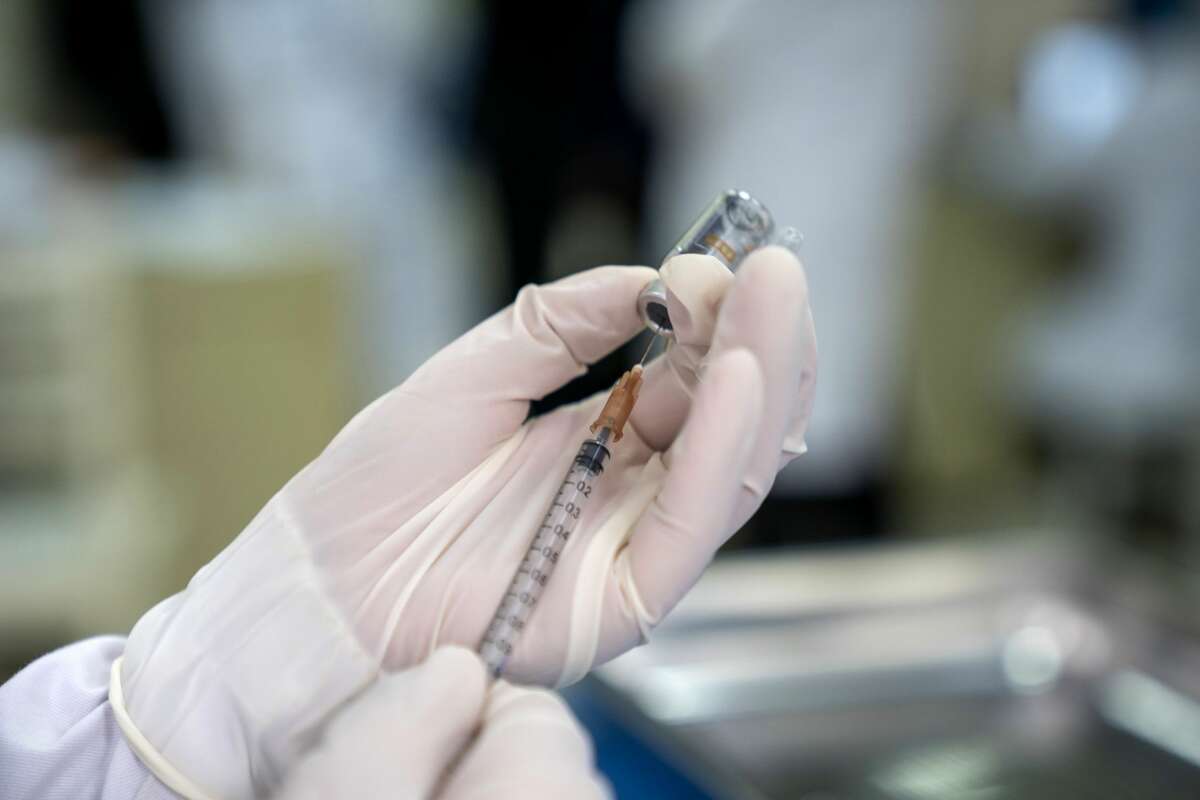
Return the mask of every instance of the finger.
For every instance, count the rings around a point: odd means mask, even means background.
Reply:
[[[644,267],[598,267],[546,285],[524,286],[512,305],[488,319],[437,354],[411,377],[404,387],[433,396],[471,398],[492,406],[511,406],[514,427],[523,421],[528,401],[541,398],[587,370],[589,366],[643,329],[636,302],[638,293],[657,276],[654,270]]]
[[[447,647],[437,650],[422,664],[404,672],[384,676],[347,706],[326,728],[319,744],[289,774],[282,796],[291,800],[332,797],[390,798],[429,796],[473,735],[484,709],[486,681],[482,661],[465,648]]]
[[[638,332],[643,324],[637,310],[637,295],[657,274],[645,267],[599,267],[544,286],[525,286],[512,306],[489,318],[435,355],[400,386],[375,401],[351,420],[314,463],[294,479],[289,491],[291,503],[301,506],[317,532],[338,532],[343,541],[351,524],[371,531],[387,528],[379,516],[360,521],[345,514],[344,508],[386,509],[393,519],[403,519],[437,497],[519,429],[528,414],[528,401],[548,394]],[[396,492],[395,473],[402,468],[408,476],[404,492]],[[455,447],[446,447],[446,431],[453,428]]]
[[[709,357],[713,358],[725,351],[744,348],[753,352],[763,373],[762,419],[729,534],[742,525],[759,506],[770,489],[780,466],[803,449],[803,437],[811,411],[817,364],[816,343],[808,297],[808,289],[802,265],[792,252],[780,247],[769,247],[751,254],[739,272],[738,279],[722,307]]]
[[[746,349],[726,351],[712,361],[702,382],[684,428],[664,459],[669,468],[660,492],[636,523],[627,548],[618,557],[617,570],[642,630],[657,623],[697,579],[728,532],[748,466],[752,463],[763,403],[763,378],[756,357]]]
[[[711,341],[721,303],[734,281],[734,274],[713,256],[695,254],[684,254],[671,259],[658,272],[668,290],[667,303],[676,344],[687,347],[700,347],[707,349]]]
[[[446,784],[442,797],[448,800],[467,800],[477,798],[495,798],[517,800],[538,800],[542,798],[604,798],[610,796],[604,783],[594,770],[592,749],[589,740],[564,703],[555,693],[544,690],[518,688],[499,680],[491,689],[480,733]]]
[[[647,365],[638,404],[631,417],[631,425],[653,450],[665,450],[677,434],[686,418],[698,379],[698,371],[711,342],[721,304],[735,277],[724,265],[712,256],[685,254],[669,260],[658,273],[666,287],[668,311],[673,325],[673,338],[668,353]]]

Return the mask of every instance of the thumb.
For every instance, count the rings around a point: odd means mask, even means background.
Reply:
[[[630,419],[634,429],[655,450],[666,450],[684,424],[716,326],[720,308],[734,281],[734,274],[713,256],[685,253],[670,259],[658,272],[667,290],[667,304],[674,331],[673,339],[663,356],[647,365],[639,400]]]
[[[425,663],[403,672],[384,676],[346,707],[326,728],[321,740],[288,775],[281,797],[290,800],[336,797],[377,798],[430,798],[445,772],[474,735],[483,710],[486,684],[483,664],[472,652],[460,647],[446,647],[435,651]]]

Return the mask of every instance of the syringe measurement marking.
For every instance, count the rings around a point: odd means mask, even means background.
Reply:
[[[521,561],[513,580],[483,638],[485,660],[490,664],[502,664],[504,658],[511,654],[515,639],[527,624],[529,615],[536,606],[562,551],[572,534],[565,523],[580,518],[583,504],[591,492],[590,473],[585,466],[576,464],[568,471]]]

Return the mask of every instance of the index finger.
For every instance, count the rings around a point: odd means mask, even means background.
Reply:
[[[510,433],[525,420],[529,402],[541,398],[585,372],[587,367],[637,334],[644,327],[636,306],[637,294],[657,276],[651,268],[606,266],[587,270],[549,284],[526,286],[519,292],[513,304],[489,318],[435,355],[405,382],[404,390],[430,396],[455,397],[457,402],[468,401],[499,415]]]

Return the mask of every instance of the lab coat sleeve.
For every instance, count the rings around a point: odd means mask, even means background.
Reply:
[[[107,698],[111,665],[124,651],[124,638],[109,635],[79,642],[39,658],[0,687],[0,796],[8,800],[81,800],[155,800],[178,797],[157,780],[130,749],[119,728]]]

